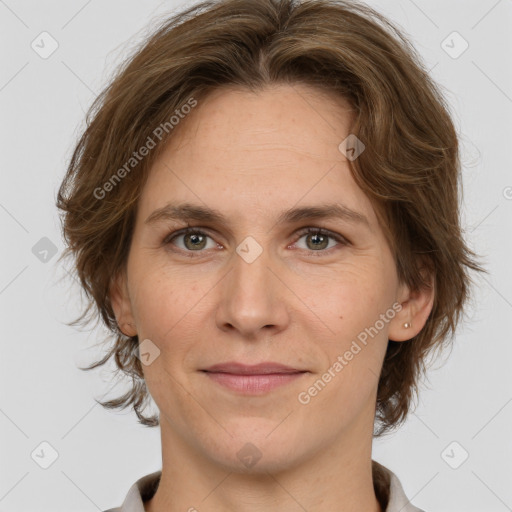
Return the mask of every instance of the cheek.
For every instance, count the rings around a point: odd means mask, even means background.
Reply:
[[[198,337],[198,315],[204,306],[201,299],[206,293],[203,287],[183,277],[164,269],[147,271],[139,274],[138,285],[132,301],[140,343],[147,339],[151,341],[157,348],[149,345],[158,355],[150,365],[143,365],[143,370],[149,386],[156,390],[155,386],[150,384],[154,381],[168,383],[173,377],[181,381],[180,373],[184,370],[184,363],[189,352],[193,350]]]
[[[141,328],[145,337],[150,337],[160,338],[175,327],[179,328],[178,322],[187,315],[187,314],[199,300],[199,295],[202,287],[198,285],[196,277],[187,276],[180,269],[172,271],[169,266],[150,264],[147,260],[144,264],[142,260],[138,266],[138,271],[134,274],[136,287],[132,302],[134,306],[137,323]]]
[[[293,287],[294,291],[304,304],[323,321],[324,327],[332,336],[337,335],[343,339],[357,335],[359,331],[374,323],[376,319],[390,307],[393,296],[392,272],[384,265],[385,261],[369,256],[365,256],[348,261],[339,267],[327,270],[323,269],[297,279]]]
[[[308,396],[302,395],[302,399],[311,401],[311,410],[316,409],[321,417],[328,413],[330,419],[329,423],[334,430],[352,418],[358,417],[363,409],[373,407],[380,372],[388,341],[387,335],[389,322],[393,316],[388,316],[388,322],[381,320],[381,314],[385,315],[389,308],[383,298],[383,294],[376,291],[375,287],[347,286],[342,290],[330,294],[336,304],[336,308],[331,307],[331,319],[335,334],[329,333],[316,345],[323,354],[323,366],[320,372],[308,383],[310,387],[302,390]]]
[[[387,332],[390,320],[394,317],[392,272],[382,266],[379,260],[367,258],[356,265],[346,265],[342,271],[338,270],[330,279],[322,279],[318,282],[322,285],[309,292],[308,304],[324,323],[323,335],[317,341],[317,346],[324,353],[323,366],[324,373],[320,375],[320,381],[312,393],[318,393],[317,403],[327,405],[331,402],[339,405],[345,412],[361,406],[375,390],[380,369],[388,342]]]
[[[148,365],[142,365],[145,380],[149,391],[157,403],[162,414],[170,410],[183,410],[191,417],[198,413],[191,402],[189,395],[184,389],[186,377],[188,354],[193,353],[198,341],[198,325],[197,316],[201,311],[201,299],[206,293],[202,286],[178,275],[170,275],[169,270],[147,272],[140,276],[138,291],[135,300],[135,312],[140,342],[148,338],[159,348],[158,356]],[[173,391],[169,392],[170,386]]]

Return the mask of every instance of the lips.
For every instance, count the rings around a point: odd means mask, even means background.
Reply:
[[[213,373],[225,373],[237,375],[257,375],[280,374],[287,374],[302,373],[307,371],[274,362],[265,362],[254,365],[249,365],[236,362],[226,362],[213,365],[201,371]]]
[[[254,365],[249,365],[233,361],[213,365],[202,371],[208,378],[225,389],[241,395],[254,395],[252,396],[264,395],[303,377],[309,371],[274,362],[265,362]]]
[[[257,396],[266,394],[302,378],[308,371],[273,362],[266,362],[253,365],[248,365],[236,362],[227,362],[214,365],[202,371],[203,371],[207,378],[226,389],[241,395],[250,395]]]

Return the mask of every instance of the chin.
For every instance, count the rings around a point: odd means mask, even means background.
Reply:
[[[289,425],[285,428],[284,423],[278,427],[279,422],[257,418],[245,418],[244,421],[237,421],[237,428],[230,424],[226,429],[232,436],[226,434],[221,441],[217,438],[213,454],[209,446],[210,458],[230,472],[254,475],[281,472],[289,469],[307,457],[304,442],[309,437],[305,431],[301,437],[295,432],[290,432]]]

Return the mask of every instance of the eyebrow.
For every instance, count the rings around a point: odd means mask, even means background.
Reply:
[[[277,224],[291,224],[306,220],[319,219],[339,219],[356,224],[364,225],[371,230],[370,224],[366,216],[359,212],[355,211],[340,203],[317,206],[307,206],[294,208],[281,212],[276,221]],[[187,203],[168,203],[168,204],[153,211],[145,220],[145,224],[151,225],[166,220],[180,220],[185,221],[190,220],[216,223],[222,226],[229,227],[229,222],[225,216],[217,210],[204,206]]]

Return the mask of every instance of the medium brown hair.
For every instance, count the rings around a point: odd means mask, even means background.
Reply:
[[[108,408],[126,408],[131,404],[142,425],[158,426],[158,416],[146,417],[141,413],[150,398],[138,356],[138,336],[126,337],[118,327],[109,296],[113,277],[125,269],[139,198],[152,164],[176,129],[170,117],[181,116],[187,103],[203,100],[210,91],[230,84],[255,91],[271,84],[307,84],[347,99],[356,113],[350,131],[367,146],[361,155],[349,164],[353,178],[371,200],[393,250],[399,279],[415,290],[429,285],[429,275],[433,278],[435,293],[433,308],[423,330],[409,342],[389,341],[377,391],[375,436],[379,436],[402,423],[418,390],[418,379],[426,370],[425,359],[432,350],[446,346],[453,336],[469,294],[471,277],[468,270],[483,271],[463,239],[459,216],[461,184],[458,139],[445,100],[409,41],[385,18],[366,5],[340,0],[211,0],[192,6],[164,20],[117,72],[111,82],[95,100],[86,117],[87,125],[75,149],[57,196],[57,206],[63,213],[63,233],[68,246],[62,257],[73,255],[76,272],[89,303],[74,325],[100,317],[111,334],[108,354],[85,370],[103,365],[114,355],[117,370],[132,378],[132,388],[120,398],[99,403]],[[138,150],[158,138],[156,145],[143,159],[131,160]]]

